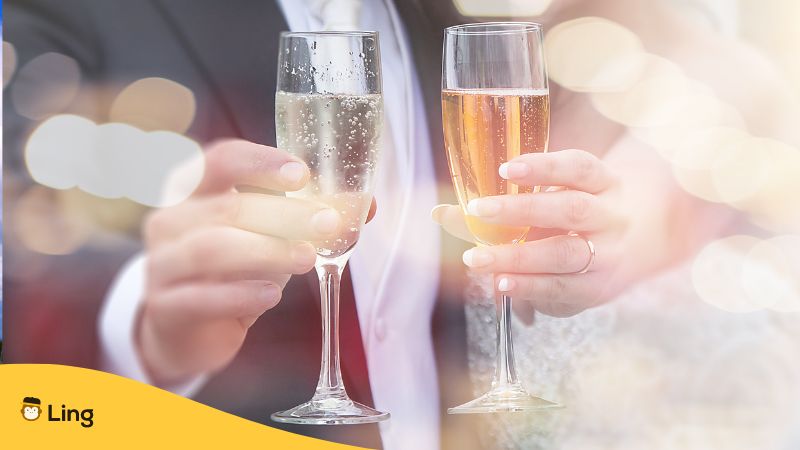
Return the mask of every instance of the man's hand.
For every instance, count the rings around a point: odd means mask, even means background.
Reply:
[[[500,176],[520,186],[560,186],[542,192],[488,197],[473,200],[467,205],[468,213],[487,223],[533,227],[524,243],[473,248],[463,254],[464,263],[476,271],[495,274],[495,287],[497,291],[530,303],[537,311],[557,317],[569,316],[609,300],[624,286],[619,270],[628,222],[620,210],[622,206],[620,179],[604,162],[587,152],[579,150],[566,150],[549,153],[524,154],[500,166]],[[471,240],[460,207],[440,204],[431,214],[452,235]],[[594,261],[586,241],[580,236],[592,241],[596,249]],[[569,230],[581,235],[566,235]],[[588,265],[587,273],[578,273]]]
[[[302,161],[281,150],[243,141],[224,141],[213,146],[206,152],[206,170],[204,178],[191,198],[178,205],[156,211],[149,216],[144,228],[147,262],[146,284],[143,312],[138,325],[137,341],[143,363],[158,384],[177,382],[197,374],[222,368],[233,358],[242,344],[247,330],[261,314],[277,304],[291,275],[308,272],[315,263],[315,249],[308,241],[322,240],[335,236],[340,225],[339,213],[326,205],[277,195],[237,192],[233,187],[244,185],[276,191],[291,191],[301,189],[309,179],[309,170]]]

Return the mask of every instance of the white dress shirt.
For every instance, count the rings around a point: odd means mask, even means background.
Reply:
[[[360,17],[355,29],[379,31],[384,91],[385,119],[382,160],[378,172],[375,195],[379,213],[362,231],[358,245],[349,262],[375,407],[391,413],[391,419],[379,425],[385,449],[435,449],[439,447],[439,396],[430,326],[438,284],[440,252],[439,229],[429,218],[429,212],[436,202],[436,183],[423,101],[404,28],[391,0],[332,0],[339,9],[351,4],[354,11],[340,11],[335,20],[344,22],[333,26],[347,26],[348,14]],[[139,360],[133,339],[135,320],[140,306],[144,283],[144,259],[140,255],[127,264],[112,285],[101,313],[99,326],[105,370],[145,382],[150,382]],[[278,0],[291,31],[319,30],[326,27],[324,15],[319,6],[329,2],[314,0]],[[182,395],[189,395],[202,386],[207,376],[200,376],[187,383],[168,388]]]

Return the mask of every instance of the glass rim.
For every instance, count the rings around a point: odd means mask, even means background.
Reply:
[[[456,35],[484,35],[507,34],[529,33],[542,30],[542,25],[536,22],[498,21],[493,22],[483,22],[463,24],[451,26],[445,29],[445,34]],[[479,31],[471,29],[485,27],[489,29]]]
[[[378,37],[378,31],[342,30],[337,31],[333,30],[322,30],[320,31],[284,31],[280,33],[280,37],[309,37],[328,36],[351,37]]]

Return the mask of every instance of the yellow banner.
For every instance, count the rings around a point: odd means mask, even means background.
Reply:
[[[166,448],[233,448],[237,444],[246,444],[247,448],[292,449],[352,450],[356,447],[332,443],[294,434],[252,422],[148,385],[112,374],[76,367],[54,365],[0,364],[0,448],[80,448],[84,449],[135,448],[151,449]]]

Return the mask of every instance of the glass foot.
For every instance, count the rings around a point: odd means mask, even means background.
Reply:
[[[322,400],[312,400],[288,410],[272,414],[271,419],[277,422],[299,424],[333,425],[346,424],[358,424],[378,422],[389,419],[389,413],[379,411],[348,399],[331,398]]]
[[[548,409],[561,408],[562,406],[556,403],[533,396],[528,393],[520,386],[511,386],[513,387],[497,388],[493,389],[487,393],[471,401],[459,406],[448,409],[448,414],[494,413],[499,412],[512,412],[535,411]]]

